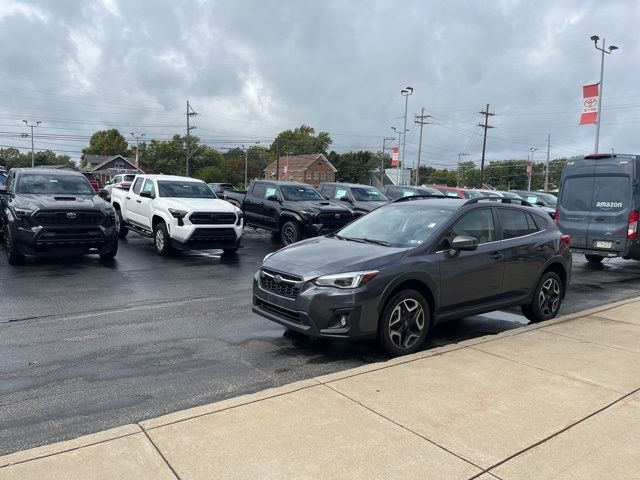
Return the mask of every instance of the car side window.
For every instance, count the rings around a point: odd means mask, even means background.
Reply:
[[[251,192],[251,195],[257,198],[263,198],[265,194],[266,184],[262,183],[255,183]]]
[[[398,198],[398,191],[397,187],[389,187],[386,194],[390,199],[394,200]]]
[[[527,213],[527,219],[529,223],[530,231],[531,233],[535,233],[543,230],[547,228],[545,224],[545,220],[535,215]]]
[[[321,191],[321,193],[324,197],[329,198],[333,198],[336,188],[334,185],[324,185]]]
[[[278,190],[276,186],[272,184],[267,184],[266,187],[265,191],[264,198],[267,199],[272,196],[274,196],[279,197],[278,192]]]
[[[14,193],[15,189],[15,172],[10,172],[6,182],[7,190],[8,193]]]
[[[133,186],[133,193],[138,194],[139,194],[140,191],[142,187],[143,181],[145,179],[141,178],[137,178]]]
[[[336,188],[335,194],[334,195],[334,199],[339,200],[343,197],[349,197],[349,194],[347,189],[345,188]]]
[[[142,191],[150,193],[152,198],[156,197],[155,196],[155,187],[152,179],[146,179]]]
[[[502,239],[508,239],[515,238],[527,235],[533,233],[527,220],[526,213],[519,210],[503,208],[497,209],[497,214],[500,221],[502,232]]]
[[[496,235],[492,212],[490,208],[484,208],[471,211],[467,213],[454,224],[440,243],[440,247],[444,249],[450,249],[453,239],[457,236],[468,236],[476,238],[479,244],[495,241]]]

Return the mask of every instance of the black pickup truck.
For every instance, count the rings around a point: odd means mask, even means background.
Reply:
[[[319,189],[320,193],[328,200],[342,202],[346,202],[354,212],[355,217],[359,217],[391,201],[381,192],[376,188],[368,185],[345,183],[334,183],[321,183]]]
[[[353,220],[353,211],[346,206],[333,203],[324,199],[315,188],[309,185],[300,183],[283,181],[255,180],[249,187],[245,193],[225,191],[225,199],[243,210],[245,225],[268,230],[280,234],[283,245],[288,245],[296,242],[305,237],[312,237],[332,233],[338,230]]]
[[[5,185],[0,186],[0,232],[3,236],[8,263],[12,265],[18,265],[24,261],[26,256],[48,256],[79,255],[87,253],[98,253],[101,259],[113,259],[118,251],[118,240],[115,225],[115,211],[111,205],[98,196],[89,182],[81,173],[70,171],[50,169],[14,168],[9,173]]]

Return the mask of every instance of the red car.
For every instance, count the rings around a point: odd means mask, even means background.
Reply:
[[[99,191],[101,187],[99,182],[91,172],[82,172],[84,176],[85,176],[97,194]]]

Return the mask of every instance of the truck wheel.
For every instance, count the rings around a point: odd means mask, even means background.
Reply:
[[[600,263],[603,261],[604,257],[597,255],[584,254],[586,259],[589,263]]]
[[[102,261],[106,261],[114,259],[118,251],[118,241],[116,237],[111,243],[111,248],[107,251],[105,252],[100,254],[100,260]]]
[[[116,225],[116,229],[118,236],[118,237],[123,239],[127,237],[128,231],[128,227],[124,226],[124,222],[122,216],[121,210],[117,208],[116,213],[116,220],[115,218]]]
[[[239,245],[236,246],[232,248],[223,249],[223,253],[224,255],[228,255],[235,254],[239,248]]]
[[[25,260],[25,256],[18,251],[14,241],[13,236],[8,225],[5,229],[4,240],[5,238],[5,245],[7,260],[10,265],[15,266],[22,264]]]
[[[166,256],[172,254],[172,248],[170,243],[170,239],[165,223],[160,222],[156,225],[153,232],[154,244],[156,251],[159,255]]]
[[[554,318],[558,314],[564,294],[564,287],[560,278],[555,272],[549,271],[542,276],[535,289],[532,301],[529,305],[522,306],[521,309],[524,316],[529,320],[534,323]]]
[[[301,238],[300,228],[296,222],[292,221],[288,221],[284,223],[281,229],[281,241],[284,246],[290,245],[299,241]]]

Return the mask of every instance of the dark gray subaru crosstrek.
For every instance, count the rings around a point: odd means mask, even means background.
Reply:
[[[503,198],[480,198],[472,199],[407,197],[381,207],[358,219],[334,234],[302,241],[267,256],[254,278],[253,311],[292,330],[315,337],[356,339],[377,337],[389,355],[401,355],[416,351],[423,343],[431,326],[443,321],[514,306],[522,306],[523,314],[532,321],[551,319],[557,315],[571,275],[571,254],[569,248],[569,236],[561,234],[551,218],[541,210],[520,205],[527,202]]]

